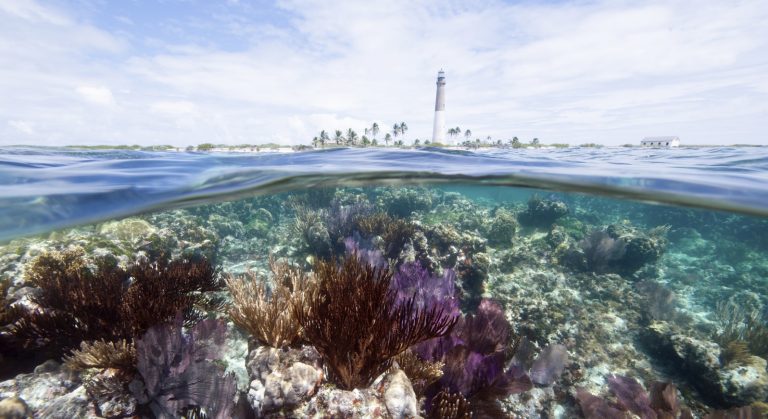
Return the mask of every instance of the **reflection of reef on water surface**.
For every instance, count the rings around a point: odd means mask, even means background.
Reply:
[[[254,198],[152,214],[18,240],[0,247],[0,374],[0,407],[45,417],[209,416],[214,417],[501,417],[665,417],[729,417],[764,410],[768,391],[768,257],[768,222],[738,216],[564,194],[540,194],[505,200],[501,189],[465,188],[460,193],[434,187],[324,189]]]

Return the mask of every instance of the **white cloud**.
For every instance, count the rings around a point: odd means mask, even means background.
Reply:
[[[21,120],[11,120],[7,122],[10,126],[19,132],[24,134],[31,135],[35,132],[32,126],[29,122]]]
[[[195,104],[189,101],[177,100],[175,101],[160,101],[151,104],[150,111],[156,113],[174,116],[188,115],[196,112],[196,108]]]
[[[97,86],[81,85],[74,90],[86,101],[93,104],[110,106],[115,104],[115,100],[111,91],[109,88],[102,86]]]
[[[762,135],[768,128],[768,26],[768,5],[762,0],[717,1],[585,2],[544,4],[432,0],[376,2],[279,1],[275,13],[287,21],[248,22],[238,11],[246,2],[230,2],[231,15],[221,14],[212,20],[241,43],[235,48],[211,36],[206,44],[176,43],[157,34],[141,34],[139,24],[114,32],[82,21],[76,15],[29,1],[0,3],[0,113],[10,121],[35,121],[27,141],[17,136],[22,130],[10,123],[0,130],[0,142],[95,143],[131,143],[144,142],[186,144],[212,141],[250,143],[269,141],[308,143],[319,131],[352,128],[360,133],[375,120],[385,130],[398,120],[409,123],[408,139],[431,136],[435,73],[440,68],[447,70],[447,124],[471,129],[478,136],[539,138],[543,141],[580,143],[587,140],[615,144],[633,142],[650,133],[676,135],[691,143],[722,142],[736,130],[742,135],[738,142],[764,142]],[[177,20],[168,26],[194,35],[182,39],[205,39],[205,25]],[[72,103],[72,85],[85,104]],[[89,104],[111,105],[95,113]]]

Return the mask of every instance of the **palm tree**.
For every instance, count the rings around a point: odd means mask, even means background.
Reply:
[[[370,146],[371,142],[367,136],[365,134],[361,139],[361,145],[364,147]]]
[[[448,131],[448,135],[452,138],[456,136],[457,134],[456,129],[452,128],[451,127]]]
[[[393,126],[393,135],[396,139],[400,132],[400,128],[399,124],[395,123]]]
[[[468,140],[469,140],[472,134],[471,130],[467,129],[464,134],[465,138]]]
[[[385,136],[385,143],[388,147],[389,140],[390,142],[392,139],[392,137],[388,132]]]
[[[530,144],[533,146],[538,147],[540,144],[539,139],[537,138],[533,138]]]
[[[405,133],[408,131],[408,127],[405,122],[401,122],[399,127],[400,133],[402,137],[405,137]]]
[[[319,138],[321,146],[324,148],[325,145],[327,141],[331,141],[330,140],[328,133],[324,130],[323,129],[320,133],[320,138]]]
[[[355,146],[357,141],[358,136],[356,132],[352,129],[350,127],[347,131],[347,144],[353,146]]]
[[[378,143],[376,139],[374,138],[371,142],[371,146],[375,146],[374,147],[378,146]]]
[[[371,130],[372,131],[370,131],[372,135],[374,140],[375,140],[377,135],[379,132],[379,127],[378,123],[374,122],[372,125]]]
[[[414,142],[414,146],[418,146],[420,145],[420,141],[419,139],[415,139]]]
[[[514,148],[519,148],[521,145],[519,140],[518,137],[515,136],[511,141],[511,146]]]
[[[335,134],[334,141],[335,141],[337,145],[341,145],[344,140],[344,138],[341,130],[335,130]]]
[[[319,143],[319,137],[315,136],[312,141],[312,144],[314,148],[317,148]]]

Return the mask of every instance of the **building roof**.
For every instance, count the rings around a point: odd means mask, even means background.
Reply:
[[[646,137],[642,139],[642,142],[659,142],[659,141],[663,142],[672,141],[676,140],[679,141],[679,137],[675,136],[659,136],[655,137]]]

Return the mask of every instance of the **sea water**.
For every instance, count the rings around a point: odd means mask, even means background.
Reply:
[[[590,417],[720,417],[764,411],[768,390],[768,154],[765,148],[503,150],[476,152],[438,150],[339,149],[283,154],[218,154],[29,148],[0,149],[0,272],[3,285],[0,402],[39,417],[194,417],[412,417]],[[383,343],[370,341],[378,320],[367,330],[356,330],[354,321],[366,321],[365,295],[310,292],[286,278],[321,284],[323,265],[343,274],[349,261],[375,277],[363,281],[388,281],[392,301],[382,298],[377,317],[389,315],[412,302],[406,319],[433,308],[455,323],[438,338],[401,348],[384,357]],[[173,300],[185,309],[117,334],[138,313],[170,313],[147,291],[144,303],[121,303],[139,284],[166,281],[157,295],[181,294],[168,283],[200,274],[183,263],[208,263],[218,286],[189,291],[190,304]],[[298,320],[265,316],[249,322],[245,305],[279,298],[287,294],[282,312],[319,318],[298,325],[293,338],[275,339],[275,322]],[[73,350],[92,350],[96,341],[128,359],[72,363]],[[334,298],[346,298],[342,318],[315,330],[325,319],[300,304],[333,311]],[[87,286],[90,281],[108,284],[107,270],[124,274],[110,306],[107,291]],[[374,352],[381,358],[367,377],[359,357]],[[400,322],[376,338],[394,340],[407,333]],[[346,282],[344,290],[366,293]],[[103,312],[103,318],[76,313]]]

